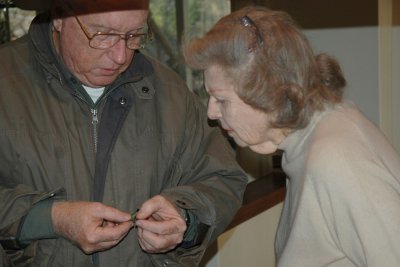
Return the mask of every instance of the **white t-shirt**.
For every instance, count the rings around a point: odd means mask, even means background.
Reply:
[[[83,85],[84,88],[87,92],[89,96],[90,96],[94,103],[99,99],[104,92],[105,87],[98,88],[94,88]]]

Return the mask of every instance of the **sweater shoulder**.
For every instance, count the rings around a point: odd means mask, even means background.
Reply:
[[[343,108],[339,107],[328,114],[318,124],[310,139],[307,163],[308,169],[312,170],[315,177],[328,176],[332,174],[345,173],[351,173],[355,168],[359,168],[371,161],[375,154],[372,143],[369,136],[369,131],[375,131],[374,126],[368,122],[366,118],[355,109],[351,108]],[[309,166],[313,166],[311,169]]]

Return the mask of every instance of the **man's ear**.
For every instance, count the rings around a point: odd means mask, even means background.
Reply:
[[[56,18],[58,19],[53,19],[53,29],[58,32],[60,32],[62,28],[62,19],[60,18]]]

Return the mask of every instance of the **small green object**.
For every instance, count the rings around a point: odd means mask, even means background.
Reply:
[[[132,214],[131,212],[131,220],[133,221],[137,220],[136,219],[137,212],[133,212]]]
[[[131,213],[131,219],[134,223],[136,220],[136,216],[139,210],[138,208],[135,212]]]

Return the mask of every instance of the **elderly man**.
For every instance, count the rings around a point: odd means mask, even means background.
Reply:
[[[27,36],[0,48],[0,88],[0,255],[4,264],[39,266],[193,266],[198,264],[205,249],[226,227],[239,207],[247,180],[245,174],[235,162],[232,151],[217,128],[209,128],[203,106],[186,88],[184,82],[169,69],[139,52],[148,38],[146,23],[148,12],[148,1],[108,0],[54,0],[51,13],[40,13],[32,23]]]

